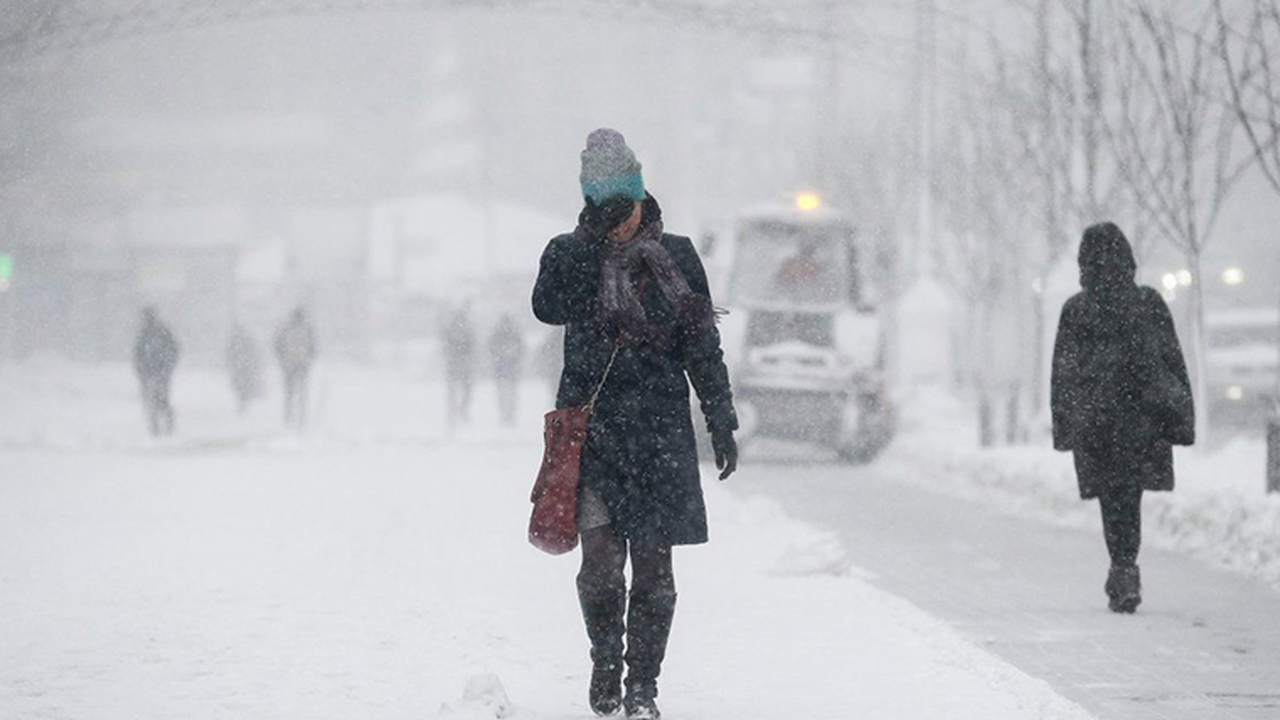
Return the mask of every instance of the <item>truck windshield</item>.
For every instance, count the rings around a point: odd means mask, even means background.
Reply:
[[[838,227],[801,225],[782,221],[755,221],[744,225],[741,229],[734,267],[732,290],[735,302],[768,307],[823,307],[842,304],[850,297],[849,256],[843,232]]]

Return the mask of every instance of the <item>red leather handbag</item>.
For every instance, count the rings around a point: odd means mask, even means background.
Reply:
[[[581,407],[558,409],[544,415],[544,456],[531,496],[533,507],[528,533],[529,541],[537,548],[553,555],[565,554],[578,545],[577,515],[576,511],[582,448],[587,436],[587,426],[597,399],[617,355],[619,344],[615,343],[612,355],[600,381],[587,404]]]

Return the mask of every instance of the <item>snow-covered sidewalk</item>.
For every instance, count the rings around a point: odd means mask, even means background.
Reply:
[[[889,473],[934,489],[1001,505],[1011,511],[1055,524],[1095,528],[1099,524],[1097,503],[1080,501],[1071,454],[1054,452],[1049,437],[1032,444],[979,449],[972,413],[942,389],[920,389],[903,402],[900,433],[879,463]],[[1225,568],[1238,571],[1280,586],[1280,495],[1265,493],[1265,445],[1261,439],[1237,439],[1209,452],[1175,447],[1176,490],[1171,493],[1147,493],[1144,497],[1144,543],[1181,552]]]
[[[438,398],[430,385],[408,377],[350,369],[330,375],[328,407],[312,432],[299,438],[278,432],[263,417],[239,422],[213,394],[214,380],[194,382],[179,406],[180,436],[157,444],[145,439],[127,388],[79,380],[67,370],[8,392],[0,412],[5,443],[0,454],[0,716],[55,718],[364,718],[495,717],[495,712],[461,698],[469,679],[492,674],[503,684],[517,718],[586,718],[587,646],[574,595],[575,557],[544,557],[526,543],[527,494],[539,457],[537,404],[530,404],[518,429],[471,428],[450,436],[428,418]],[[789,519],[771,501],[738,498],[709,481],[712,543],[676,552],[680,600],[660,701],[669,718],[1086,718],[1085,712],[911,605],[872,586],[851,569],[836,538]],[[75,432],[53,422],[66,402],[81,410]],[[116,427],[128,411],[135,430]]]

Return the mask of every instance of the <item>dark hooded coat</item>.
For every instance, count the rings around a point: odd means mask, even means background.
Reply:
[[[1069,299],[1062,310],[1054,351],[1051,398],[1055,449],[1073,451],[1081,497],[1088,499],[1110,489],[1137,486],[1145,490],[1173,490],[1174,482],[1171,445],[1191,445],[1194,441],[1194,408],[1184,360],[1169,310],[1156,290],[1134,283],[1136,266],[1130,246],[1118,228],[1106,223],[1087,230],[1079,255],[1082,291]]]
[[[608,508],[615,531],[632,541],[665,545],[697,544],[707,541],[707,524],[689,401],[689,383],[693,385],[710,428],[734,430],[738,427],[718,332],[712,324],[695,331],[677,322],[672,307],[655,283],[636,278],[647,320],[662,330],[666,343],[621,344],[591,417],[582,456],[580,482],[597,493]],[[556,401],[557,409],[586,405],[606,369],[617,337],[599,317],[598,305],[603,237],[586,229],[585,218],[574,232],[553,238],[544,251],[532,299],[533,312],[544,323],[565,326],[564,361]],[[663,233],[660,241],[684,276],[691,290],[711,301],[706,274],[689,238]],[[661,220],[660,208],[651,196],[644,201],[641,226]]]
[[[155,316],[147,316],[135,342],[133,359],[135,372],[145,382],[159,382],[168,383],[177,364],[180,352],[179,345],[170,329]]]

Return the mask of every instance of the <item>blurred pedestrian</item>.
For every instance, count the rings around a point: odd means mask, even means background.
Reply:
[[[489,351],[499,409],[499,414],[503,423],[509,426],[515,424],[518,405],[518,396],[525,351],[525,342],[518,326],[509,314],[503,314],[495,326],[489,338]]]
[[[476,342],[468,308],[464,306],[455,312],[446,325],[442,340],[445,363],[447,391],[447,416],[450,428],[460,423],[469,422],[470,417],[469,412],[474,379],[475,347]]]
[[[260,397],[262,392],[262,359],[258,345],[253,336],[242,323],[236,323],[229,340],[226,351],[226,361],[232,387],[236,400],[238,412],[242,415],[246,412],[250,402]]]
[[[180,355],[180,348],[171,330],[160,320],[157,310],[149,305],[142,311],[142,326],[137,337],[133,353],[134,368],[139,380],[150,433],[154,436],[171,435],[174,430],[174,414],[170,400],[170,391],[172,376]]]
[[[1195,438],[1194,408],[1184,360],[1169,310],[1157,290],[1135,284],[1136,263],[1128,241],[1117,225],[1107,222],[1087,228],[1078,255],[1082,291],[1069,299],[1063,308],[1055,345],[1052,379],[1052,411],[1055,449],[1073,452],[1081,498],[1100,500],[1104,536],[1112,563],[1104,588],[1112,611],[1132,614],[1142,601],[1138,558],[1141,536],[1141,500],[1143,491],[1171,491],[1174,485],[1171,445],[1193,445]]]
[[[548,388],[551,401],[553,405],[557,396],[563,363],[564,342],[564,329],[559,327],[552,327],[537,347],[534,360],[537,374]]]
[[[317,353],[317,347],[314,330],[304,309],[300,307],[294,310],[289,319],[278,331],[275,341],[275,351],[284,376],[284,418],[287,425],[300,428],[305,425],[307,419],[308,379],[310,369]]]
[[[598,393],[582,452],[577,512],[583,554],[576,585],[591,646],[590,706],[604,716],[624,707],[628,718],[658,718],[657,683],[676,604],[671,547],[707,542],[707,526],[689,398],[689,383],[695,388],[711,433],[721,480],[736,470],[737,452],[733,436],[737,421],[704,269],[689,238],[665,234],[658,202],[645,191],[639,163],[619,132],[601,128],[588,136],[580,177],[585,203],[575,231],[552,239],[543,253],[532,302],[535,315],[545,323],[565,326],[564,366],[556,406],[562,408],[585,406]],[[628,594],[623,572],[629,554],[633,580]],[[623,696],[623,661],[627,669]]]

